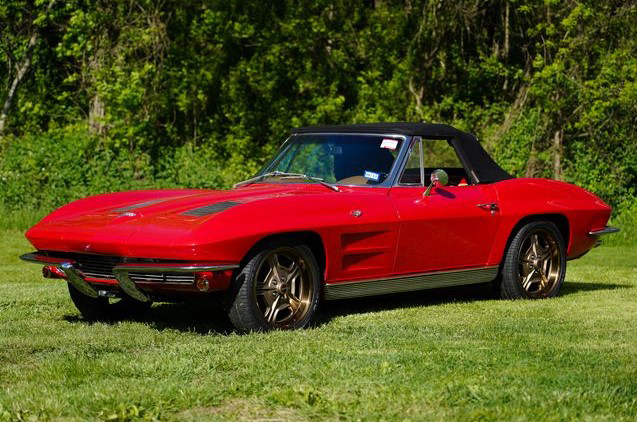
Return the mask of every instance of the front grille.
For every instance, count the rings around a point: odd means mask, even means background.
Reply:
[[[129,275],[131,279],[135,282],[148,282],[171,283],[194,283],[194,273],[173,273],[169,272],[159,273],[148,273],[130,272]]]
[[[49,256],[63,258],[67,258],[76,262],[78,269],[88,277],[93,278],[114,280],[113,268],[117,265],[124,263],[124,259],[120,257],[104,255],[54,252],[45,252]],[[178,273],[172,272],[156,273],[130,272],[129,275],[134,282],[182,283],[194,283],[194,273]],[[133,260],[127,260],[128,263],[136,261]],[[138,260],[142,262],[149,262],[146,260]]]
[[[78,254],[74,256],[69,256],[69,258],[73,259],[77,264],[78,269],[82,271],[87,277],[106,279],[114,279],[113,270],[115,266],[124,262],[123,258],[117,257],[100,255]]]

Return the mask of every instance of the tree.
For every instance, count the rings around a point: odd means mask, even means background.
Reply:
[[[29,8],[27,2],[21,1],[10,2],[0,9],[0,19],[3,23],[0,27],[0,47],[5,55],[4,61],[6,65],[7,79],[11,81],[2,107],[0,111],[0,138],[4,134],[7,118],[19,85],[23,80],[31,67],[33,55],[39,40],[41,28],[47,21],[55,0],[51,0],[45,3],[40,1],[33,8]]]

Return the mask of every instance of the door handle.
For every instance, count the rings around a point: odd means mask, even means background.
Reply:
[[[492,215],[493,215],[496,213],[494,212],[498,210],[498,204],[496,203],[479,203],[481,204],[476,204],[477,207],[487,210],[490,210]]]

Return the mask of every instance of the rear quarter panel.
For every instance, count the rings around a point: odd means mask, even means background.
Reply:
[[[558,181],[545,179],[528,179],[524,178],[505,180],[494,184],[497,192],[501,219],[490,260],[490,265],[498,265],[501,261],[506,250],[509,238],[522,220],[526,218],[550,214],[563,216],[567,219],[569,226],[569,236],[565,241],[567,245],[567,258],[571,259],[579,257],[594,246],[596,239],[587,234],[590,230],[602,228],[606,225],[611,213],[611,208],[600,199],[584,189],[574,185]]]

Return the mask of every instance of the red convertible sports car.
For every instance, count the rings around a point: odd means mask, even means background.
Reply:
[[[79,200],[54,211],[25,234],[37,251],[23,255],[21,259],[42,264],[44,277],[66,279],[72,301],[86,319],[101,319],[144,311],[154,301],[184,301],[195,298],[220,299],[236,329],[243,331],[301,328],[310,322],[320,300],[331,300],[479,283],[493,283],[505,298],[548,298],[557,295],[565,278],[566,260],[579,258],[599,243],[600,236],[619,230],[606,226],[612,209],[594,194],[576,186],[554,180],[513,178],[493,161],[474,136],[446,125],[415,123],[381,123],[353,125],[303,127],[295,129],[273,159],[253,178],[239,183],[230,191],[194,190],[152,190],[105,194]]]

